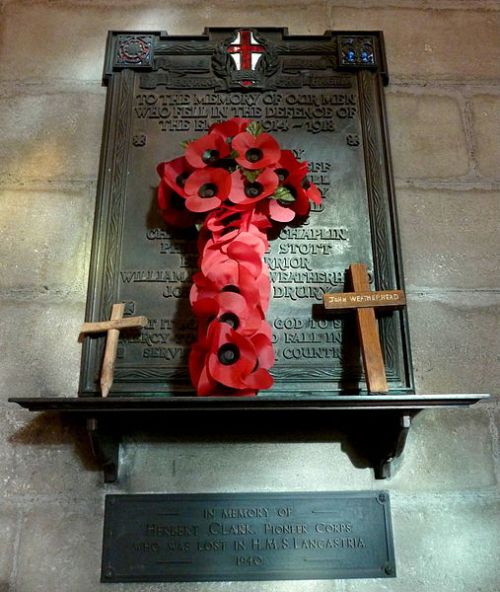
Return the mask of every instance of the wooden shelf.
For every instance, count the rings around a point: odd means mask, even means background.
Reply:
[[[298,416],[306,434],[314,440],[315,418],[327,419],[333,430],[341,429],[350,444],[374,469],[376,478],[383,479],[391,476],[391,471],[402,454],[412,419],[424,409],[467,407],[488,398],[488,394],[449,394],[413,395],[393,393],[389,395],[353,395],[325,397],[302,397],[298,395],[286,397],[260,396],[251,398],[193,397],[182,396],[168,397],[153,396],[149,397],[54,397],[10,398],[9,401],[33,412],[52,412],[76,414],[85,420],[93,453],[103,469],[105,482],[114,482],[118,480],[119,460],[119,447],[122,436],[136,429],[148,430],[154,427],[159,416],[162,420],[160,429],[165,430],[165,415],[172,414],[192,425],[209,412],[211,420],[252,412],[269,417],[277,413],[282,420]]]

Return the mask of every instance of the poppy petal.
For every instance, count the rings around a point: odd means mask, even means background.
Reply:
[[[269,207],[270,217],[274,220],[280,222],[289,222],[295,218],[295,213],[293,209],[289,208],[282,207],[276,200],[270,200]]]

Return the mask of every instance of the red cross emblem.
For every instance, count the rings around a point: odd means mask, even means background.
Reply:
[[[236,65],[237,70],[255,70],[257,63],[261,56],[266,51],[264,47],[257,42],[252,32],[247,30],[243,30],[238,32],[235,40],[228,46],[227,51],[230,54]]]

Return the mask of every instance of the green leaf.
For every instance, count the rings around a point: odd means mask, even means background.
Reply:
[[[285,187],[281,186],[276,189],[275,193],[271,196],[272,198],[284,203],[293,203],[295,202],[295,198],[291,192]]]
[[[185,150],[188,146],[188,145],[194,141],[194,139],[188,139],[190,140],[185,140],[180,143],[181,147]]]
[[[242,173],[247,180],[248,182],[253,183],[256,181],[257,177],[261,174],[262,170],[261,169],[257,170],[250,170],[241,168],[242,172]]]
[[[247,126],[246,131],[255,137],[256,137],[261,134],[264,130],[261,124],[256,121],[253,121]]]
[[[198,232],[200,231],[203,225],[202,223],[195,223],[195,227]]]
[[[235,150],[233,149],[230,154],[229,157],[233,159],[237,158],[239,155],[239,153]]]

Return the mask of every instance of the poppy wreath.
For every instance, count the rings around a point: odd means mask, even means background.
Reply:
[[[263,258],[269,247],[267,232],[275,222],[286,223],[308,214],[311,202],[319,204],[322,197],[317,187],[307,178],[308,164],[297,160],[291,150],[282,150],[277,142],[258,122],[243,118],[235,118],[210,126],[209,133],[198,139],[184,143],[184,156],[159,164],[157,170],[161,179],[158,189],[158,206],[167,224],[185,228],[195,225],[198,229],[199,271],[194,275],[190,295],[190,302],[198,323],[198,336],[189,354],[189,372],[198,396],[248,396],[271,387],[273,383],[269,370],[275,362],[271,326],[264,320],[270,298],[270,283],[269,270]]]

